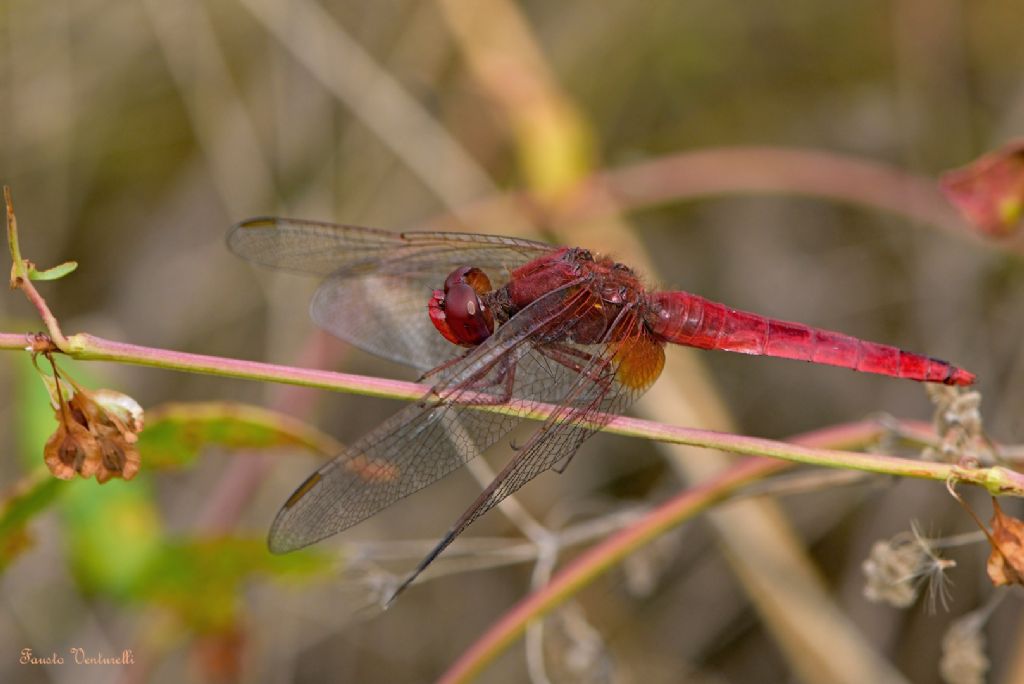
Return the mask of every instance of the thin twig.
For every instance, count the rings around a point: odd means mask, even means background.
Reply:
[[[17,223],[14,211],[10,188],[4,185],[3,191],[6,208],[6,218],[8,242],[9,248],[12,258],[12,265],[10,283],[11,289],[21,289],[38,312],[49,332],[49,336],[60,349],[65,350],[68,343],[61,330],[56,318],[52,313],[45,301],[35,288],[29,276],[30,262],[22,258],[18,238]]]

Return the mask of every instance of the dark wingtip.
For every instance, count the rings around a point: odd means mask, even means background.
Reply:
[[[259,228],[263,228],[276,225],[278,221],[278,217],[268,216],[258,216],[245,219],[233,225],[233,228],[238,229]]]
[[[267,216],[260,216],[247,219],[232,225],[226,234],[225,239],[229,249],[244,258],[248,258],[244,253],[239,251],[239,240],[246,240],[242,236],[245,231],[270,228],[276,228],[279,218]]]

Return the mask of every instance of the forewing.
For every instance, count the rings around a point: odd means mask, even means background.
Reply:
[[[269,217],[259,217],[242,222],[232,227],[227,236],[227,243],[230,250],[239,256],[254,263],[299,273],[326,276],[333,272],[377,260],[391,252],[402,249],[407,243],[400,234],[376,229],[320,222]]]
[[[572,375],[553,373],[549,360],[535,350],[534,343],[540,330],[557,336],[592,303],[585,293],[568,294],[571,285],[535,301],[495,332],[490,338],[466,356],[441,371],[439,383],[419,403],[410,405],[351,445],[348,449],[316,472],[289,498],[272,525],[269,542],[272,551],[283,552],[306,546],[356,524],[402,498],[444,477],[508,434],[527,409],[504,406],[505,414],[481,410],[479,404],[506,404],[510,395],[550,402],[564,396]],[[509,392],[509,372],[514,381]]]
[[[405,262],[408,272],[429,270],[439,262],[461,266],[467,258],[480,268],[515,267],[553,249],[551,245],[526,239],[480,234],[433,231],[408,231],[400,233],[359,226],[273,217],[261,217],[244,221],[232,227],[227,235],[227,244],[234,253],[251,262],[293,272],[323,276],[344,272],[354,274],[375,270],[377,263]]]
[[[426,309],[433,289],[441,288],[446,277],[457,267],[467,265],[482,268],[495,288],[505,285],[513,269],[554,249],[548,244],[514,238],[464,233],[436,232],[413,232],[397,233],[354,226],[276,218],[251,219],[233,227],[228,236],[229,249],[251,262],[287,270],[326,277],[314,296],[310,309],[312,319],[325,330],[367,351],[426,371],[452,358],[459,348],[445,340],[431,323]]]

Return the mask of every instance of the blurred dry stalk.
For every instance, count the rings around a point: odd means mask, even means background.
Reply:
[[[779,509],[770,500],[739,502],[709,513],[729,562],[784,650],[791,665],[806,681],[854,682],[895,680],[895,673],[830,602],[823,584]],[[484,91],[512,122],[527,181],[540,198],[550,197],[548,212],[557,216],[559,203],[566,199],[591,170],[591,149],[596,146],[591,128],[561,92],[517,6],[506,0],[471,2],[448,0],[441,5],[471,69]],[[666,373],[638,405],[644,414],[659,422],[691,424],[726,431],[735,430],[709,377],[700,368],[692,351],[669,349]],[[616,211],[616,201],[609,195],[592,202],[606,211],[600,219],[572,227],[551,226],[559,241],[565,244],[601,243],[607,251],[653,277],[656,271],[634,231]],[[732,458],[724,454],[697,454],[692,448],[660,446],[684,481],[699,483],[728,468]]]
[[[818,28],[803,7],[723,12],[697,4],[566,6],[448,3],[440,7],[394,3],[373,10],[340,3],[244,1],[241,6],[191,1],[171,5],[87,1],[7,4],[0,12],[4,135],[0,162],[35,224],[53,229],[36,255],[49,261],[70,253],[97,268],[56,293],[61,310],[85,312],[72,326],[164,347],[257,356],[264,339],[268,357],[295,360],[303,316],[302,293],[273,291],[280,305],[259,320],[263,297],[252,276],[222,253],[222,228],[242,216],[273,211],[394,226],[443,211],[471,217],[473,229],[509,233],[545,228],[563,230],[582,182],[603,156],[637,174],[617,177],[650,188],[677,167],[630,163],[640,154],[756,140],[844,149],[934,172],[1020,128],[1020,2],[1003,7],[901,2],[894,16],[831,8],[837,23]],[[694,284],[762,303],[790,299],[775,312],[883,326],[881,335],[947,350],[971,349],[986,381],[989,428],[1018,442],[1024,356],[1019,347],[1019,269],[994,252],[974,252],[872,215],[771,203],[708,204],[641,216],[645,241],[674,256]],[[701,357],[673,358],[654,408],[673,408],[669,423],[726,426],[736,421],[753,433],[784,434],[880,406],[920,411],[918,391],[857,381],[836,392],[840,376],[764,371],[765,364],[735,365],[743,385],[723,372],[725,403],[710,389]],[[248,672],[300,667],[304,654],[358,653],[353,662],[393,663],[393,643],[411,644],[407,667],[437,673],[464,644],[434,604],[411,606],[357,646],[339,636],[335,601],[311,601],[306,614],[277,595],[267,598],[273,634],[254,632]],[[633,624],[607,647],[663,674],[681,661],[708,662],[721,640],[745,623],[745,606],[726,581],[700,588],[678,581],[671,600],[652,602],[637,620],[616,596],[586,601],[587,614]],[[213,458],[185,485],[163,493],[161,503],[178,527],[194,529],[212,519],[229,528],[237,518],[257,535],[296,473],[282,475],[282,488],[258,475],[238,487],[237,459],[223,472]],[[52,644],[45,617],[69,615],[79,637],[95,636],[106,617],[80,599],[72,582],[30,564],[6,579],[17,633]],[[559,238],[601,248],[641,267],[629,243],[637,233],[614,217],[617,209],[674,201],[668,194],[638,203],[601,189],[586,204],[607,220],[576,223]],[[913,516],[942,515],[942,504],[908,484],[860,514],[848,543],[863,547]],[[830,569],[846,611],[892,655],[928,638],[925,629],[896,618],[859,614],[848,570]],[[799,541],[774,514],[764,535],[749,527],[757,542],[781,533],[791,556],[804,554],[804,539],[821,538],[859,499],[836,494],[812,515],[796,510]],[[256,397],[252,388],[112,368],[147,399],[207,396],[220,392]],[[477,55],[489,31],[458,28],[472,7],[483,7],[486,30],[508,21],[500,46],[518,81],[487,76]],[[724,578],[700,532],[687,531],[686,567]],[[540,193],[540,202],[486,201],[498,187],[523,184]],[[329,410],[356,427],[374,419],[359,403],[333,403]],[[812,622],[797,622],[815,633],[803,659],[823,644],[850,656]],[[741,183],[727,167],[698,166],[705,182]],[[504,157],[506,130],[490,116],[496,111],[514,123],[513,161]],[[480,590],[482,612],[504,603],[508,592]],[[786,573],[764,584],[771,594],[801,586]],[[112,629],[115,639],[145,621],[126,613]],[[915,682],[935,664],[900,663]],[[39,578],[62,607],[40,607]],[[775,611],[795,617],[805,600],[797,595]],[[973,93],[982,99],[971,111],[948,93]],[[895,40],[899,78],[891,79],[885,66]],[[314,342],[310,365],[338,351]],[[899,125],[889,122],[889,91],[899,99]],[[484,217],[461,209],[475,203],[493,209]],[[414,640],[413,613],[427,616]],[[52,573],[59,559],[43,556]]]

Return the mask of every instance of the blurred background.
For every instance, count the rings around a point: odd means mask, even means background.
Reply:
[[[1022,441],[1024,272],[1019,254],[972,234],[938,193],[935,178],[1024,133],[1024,3],[939,0],[845,3],[602,2],[233,0],[0,2],[0,181],[12,187],[24,255],[44,267],[72,258],[81,265],[70,277],[39,287],[65,329],[147,346],[408,379],[416,374],[319,334],[305,313],[315,280],[257,269],[227,253],[223,235],[238,220],[267,213],[404,230],[427,226],[524,236],[586,246],[641,268],[650,284],[693,291],[739,308],[843,331],[951,360],[979,374],[986,428],[998,443]],[[146,464],[131,483],[58,482],[7,547],[0,585],[0,681],[117,681],[431,682],[530,588],[536,552],[500,511],[488,514],[385,614],[372,607],[389,584],[410,569],[480,490],[469,474],[457,474],[297,558],[270,559],[263,535],[281,502],[322,458],[299,449],[240,449],[211,444],[177,466]],[[939,681],[944,637],[954,620],[978,609],[989,681],[1022,681],[1024,634],[1013,595],[992,608],[982,543],[946,550],[955,563],[948,609],[921,599],[904,609],[867,602],[861,565],[874,543],[919,525],[932,538],[971,531],[975,525],[939,483],[865,479],[811,482],[798,494],[753,500],[698,518],[580,591],[572,603],[491,664],[480,681],[740,682],[759,681]],[[664,422],[776,438],[882,415],[928,421],[933,409],[920,385],[787,361],[674,350],[661,380],[634,413]],[[729,464],[724,455],[598,434],[563,475],[543,474],[517,497],[549,529],[641,511]],[[401,403],[104,363],[70,363],[60,365],[85,386],[117,388],[151,410],[169,402],[244,401],[290,413],[345,443],[397,410]],[[42,446],[55,424],[42,387],[24,354],[0,355],[0,484],[9,498],[40,467]],[[114,655],[131,648],[133,666],[21,665],[20,651],[67,653],[72,647]],[[19,292],[0,299],[1,332],[35,331],[41,322]],[[963,492],[987,520],[988,498]],[[499,466],[511,452],[499,445],[489,459]],[[561,549],[561,563],[584,545]]]

